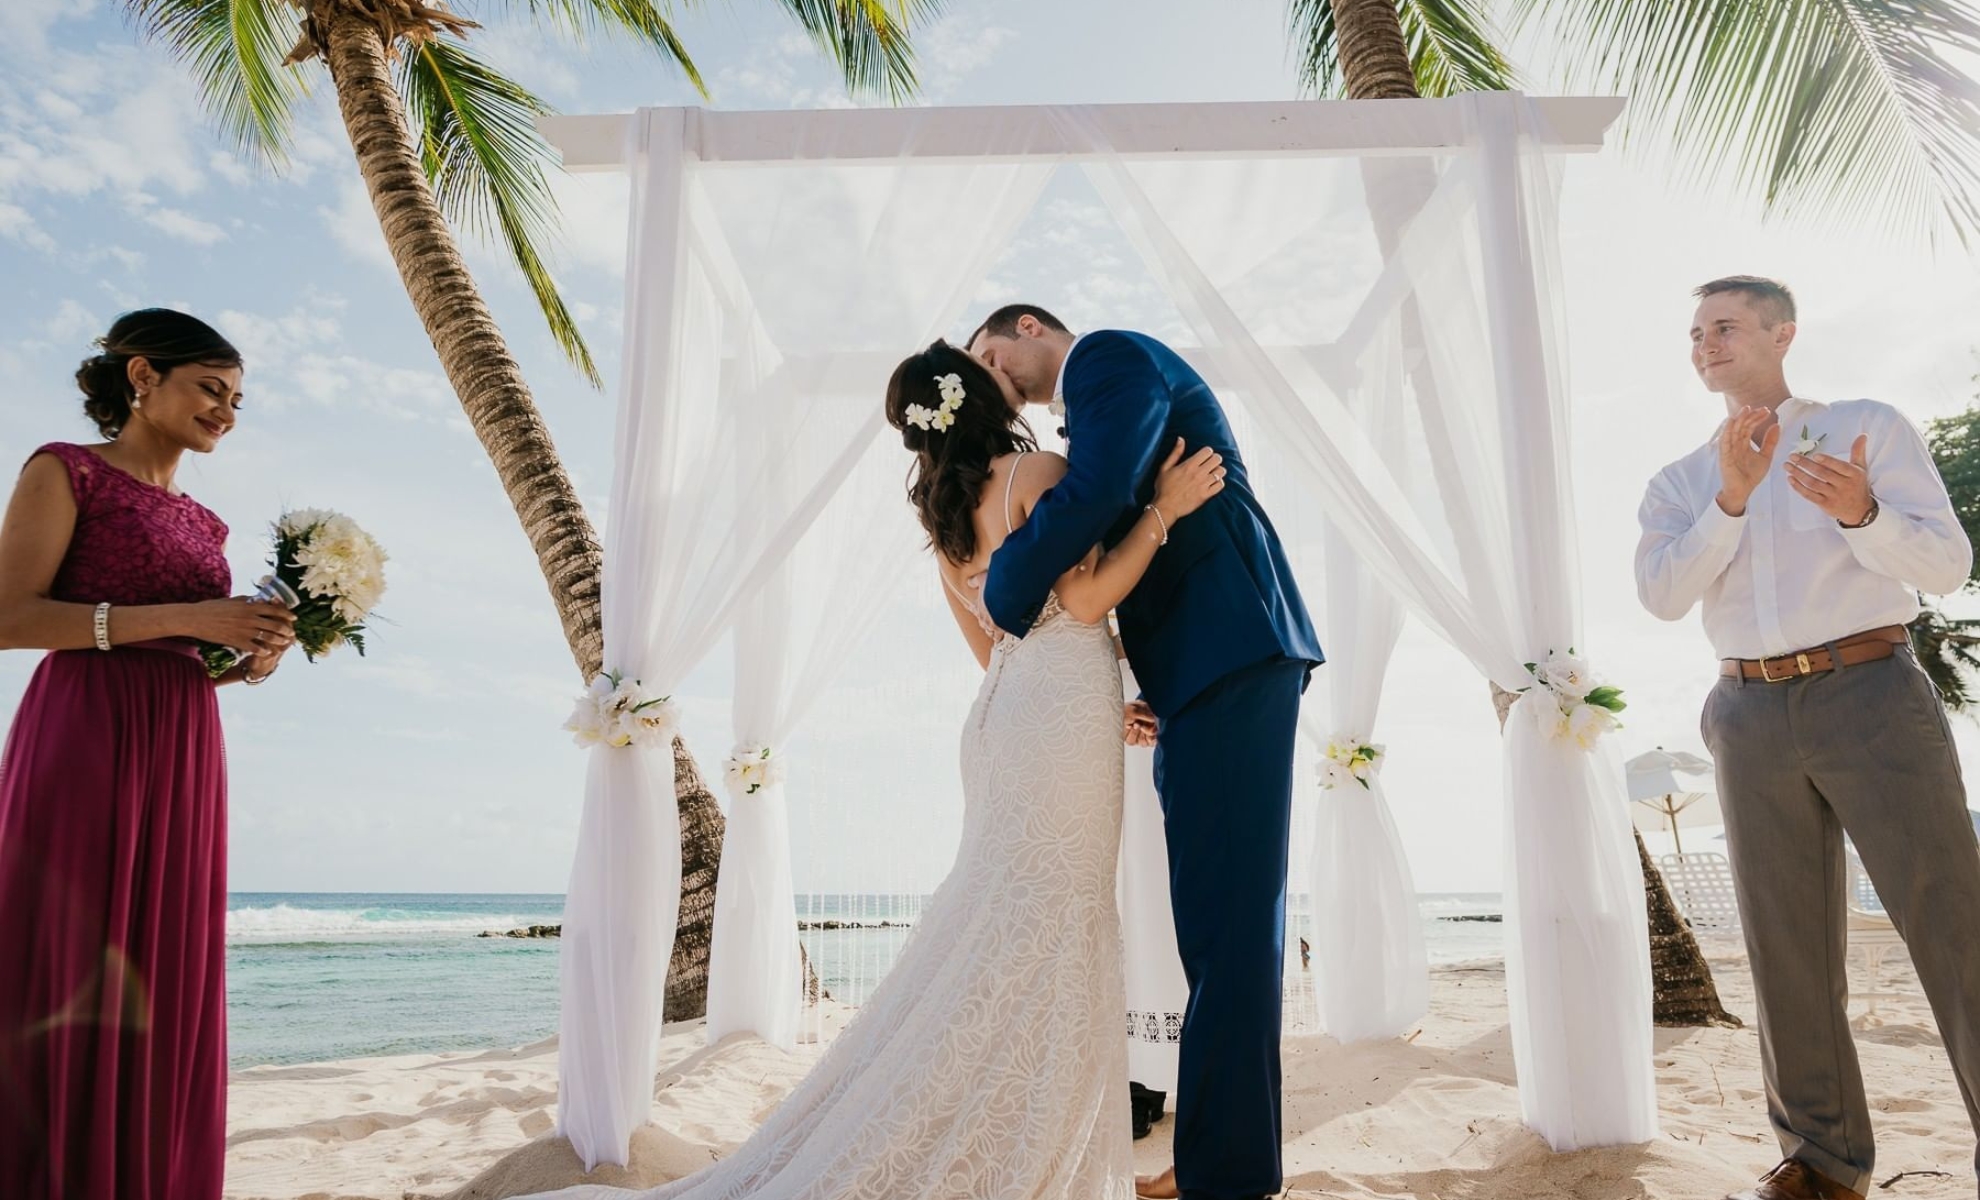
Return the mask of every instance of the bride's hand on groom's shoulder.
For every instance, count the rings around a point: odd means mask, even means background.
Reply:
[[[1155,505],[1167,519],[1177,520],[1195,511],[1224,489],[1226,472],[1221,455],[1207,446],[1184,460],[1185,441],[1179,438],[1161,469],[1156,484]]]

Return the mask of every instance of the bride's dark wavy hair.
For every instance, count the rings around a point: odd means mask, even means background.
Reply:
[[[885,406],[886,420],[902,434],[903,445],[917,457],[908,474],[908,496],[933,548],[957,564],[969,561],[978,550],[974,516],[993,459],[1016,452],[1037,450],[1036,436],[1022,416],[1011,408],[991,372],[963,350],[940,339],[900,363],[888,383]],[[966,396],[948,429],[923,429],[906,420],[910,405],[938,411],[942,403],[937,379],[950,374],[960,376]]]

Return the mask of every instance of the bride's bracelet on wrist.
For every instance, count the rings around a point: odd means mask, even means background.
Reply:
[[[93,634],[95,647],[98,651],[107,652],[113,648],[110,640],[108,618],[112,605],[106,602],[98,604],[95,608],[93,618]]]
[[[249,686],[257,686],[267,681],[274,674],[276,669],[272,668],[265,674],[258,676],[253,674],[251,668],[247,664],[247,660],[243,660],[241,667],[241,676],[243,683]]]
[[[1161,534],[1158,545],[1165,546],[1169,543],[1169,525],[1166,519],[1157,507],[1152,503],[1145,506],[1144,511],[1154,515],[1161,528]]]

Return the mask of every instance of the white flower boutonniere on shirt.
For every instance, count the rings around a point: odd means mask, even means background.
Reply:
[[[1811,437],[1809,428],[1805,423],[1792,450],[1794,454],[1804,456],[1813,454],[1819,449],[1826,438],[1826,433]]]

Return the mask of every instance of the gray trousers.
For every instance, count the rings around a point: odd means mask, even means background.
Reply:
[[[1761,1054],[1769,1113],[1785,1154],[1860,1192],[1867,1192],[1875,1160],[1870,1115],[1847,1015],[1844,834],[1848,835],[1915,964],[1976,1132],[1980,1127],[1980,857],[1943,705],[1907,646],[1891,657],[1779,684],[1722,677],[1706,700],[1701,731],[1714,756],[1737,895],[1755,984]]]

